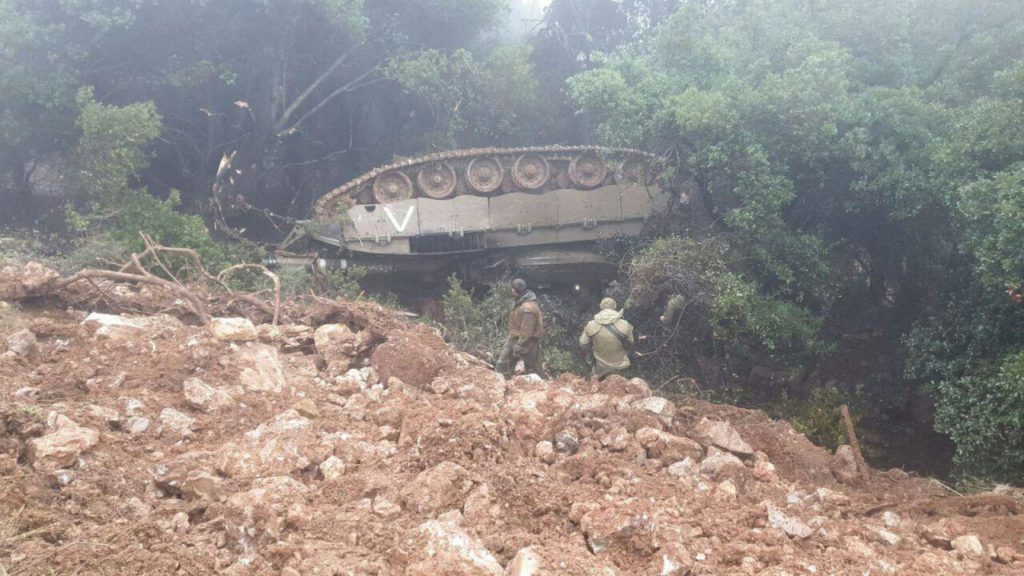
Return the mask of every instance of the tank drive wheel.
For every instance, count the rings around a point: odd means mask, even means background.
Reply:
[[[582,188],[595,188],[601,185],[604,181],[607,175],[608,169],[607,164],[604,159],[595,151],[587,151],[582,153],[572,160],[569,169],[569,173],[571,178],[576,185]]]
[[[372,188],[374,197],[378,203],[384,204],[411,199],[414,194],[414,189],[413,184],[407,175],[397,170],[392,170],[378,176],[374,180]]]
[[[453,168],[447,162],[437,162],[421,169],[417,175],[417,182],[421,191],[428,197],[435,199],[443,199],[448,198],[454,194],[457,183],[457,177]]]
[[[513,179],[516,185],[520,188],[528,190],[536,190],[541,188],[550,180],[551,169],[547,160],[540,155],[535,153],[527,153],[518,157],[513,165],[512,174]]]
[[[638,158],[629,158],[622,163],[617,174],[617,180],[621,183],[625,183],[648,184],[649,170],[647,163]]]
[[[480,157],[472,160],[469,164],[466,171],[466,181],[470,188],[482,194],[491,194],[499,189],[504,178],[504,169],[498,158],[492,157]]]

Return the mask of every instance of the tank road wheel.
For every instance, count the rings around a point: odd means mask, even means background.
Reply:
[[[607,176],[608,170],[605,160],[595,151],[588,151],[582,153],[572,160],[569,170],[570,177],[575,184],[582,188],[595,188],[601,185]]]
[[[629,158],[622,163],[617,174],[617,180],[621,183],[626,183],[647,184],[649,176],[649,168],[647,162],[639,158]]]
[[[551,170],[550,166],[545,158],[538,154],[532,153],[527,153],[518,157],[513,165],[512,174],[515,184],[520,188],[528,190],[536,190],[542,188],[548,181],[551,174]]]
[[[501,185],[504,178],[504,169],[498,159],[494,157],[480,157],[472,160],[467,167],[466,176],[466,181],[470,188],[482,194],[490,194],[498,190]]]
[[[457,177],[453,168],[447,162],[439,162],[423,168],[419,172],[417,176],[417,182],[421,191],[428,197],[436,199],[444,199],[453,195],[457,184]]]
[[[414,194],[414,188],[412,183],[408,176],[401,172],[396,170],[392,170],[376,177],[373,184],[373,194],[378,203],[384,204],[411,199]]]

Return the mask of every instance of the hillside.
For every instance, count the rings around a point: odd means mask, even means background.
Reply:
[[[113,302],[79,303],[18,298],[22,305],[1,304],[6,352],[0,355],[0,575],[59,574],[494,575],[971,574],[1019,574],[1024,568],[1024,513],[1012,492],[958,496],[934,482],[895,470],[859,472],[847,448],[834,455],[760,412],[663,395],[640,379],[597,382],[566,374],[551,382],[525,375],[506,381],[477,359],[451,350],[435,330],[371,303],[320,300],[286,303],[279,325],[253,325],[248,319],[215,319],[205,327],[168,305],[164,314],[102,314]],[[112,284],[108,290],[117,303],[150,301],[149,289]],[[0,292],[11,298],[32,291],[18,270],[0,276]]]

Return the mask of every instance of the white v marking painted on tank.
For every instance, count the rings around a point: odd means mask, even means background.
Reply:
[[[404,232],[408,224],[415,209],[415,205],[410,205],[408,208],[403,220],[401,224],[399,224],[389,205],[383,207],[383,208],[388,218],[399,233]]]

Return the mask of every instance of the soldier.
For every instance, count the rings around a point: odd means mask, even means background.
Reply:
[[[591,346],[595,362],[594,375],[601,379],[611,374],[621,374],[631,366],[628,354],[632,349],[634,342],[633,326],[622,317],[622,312],[616,311],[617,304],[613,298],[604,298],[600,303],[600,310],[584,328],[579,340],[580,345],[584,350]]]
[[[509,316],[508,328],[509,336],[495,368],[507,377],[511,376],[519,360],[523,360],[526,373],[533,373],[545,377],[540,363],[540,339],[543,333],[543,316],[536,295],[528,289],[525,280],[515,279],[512,283],[515,301]]]

